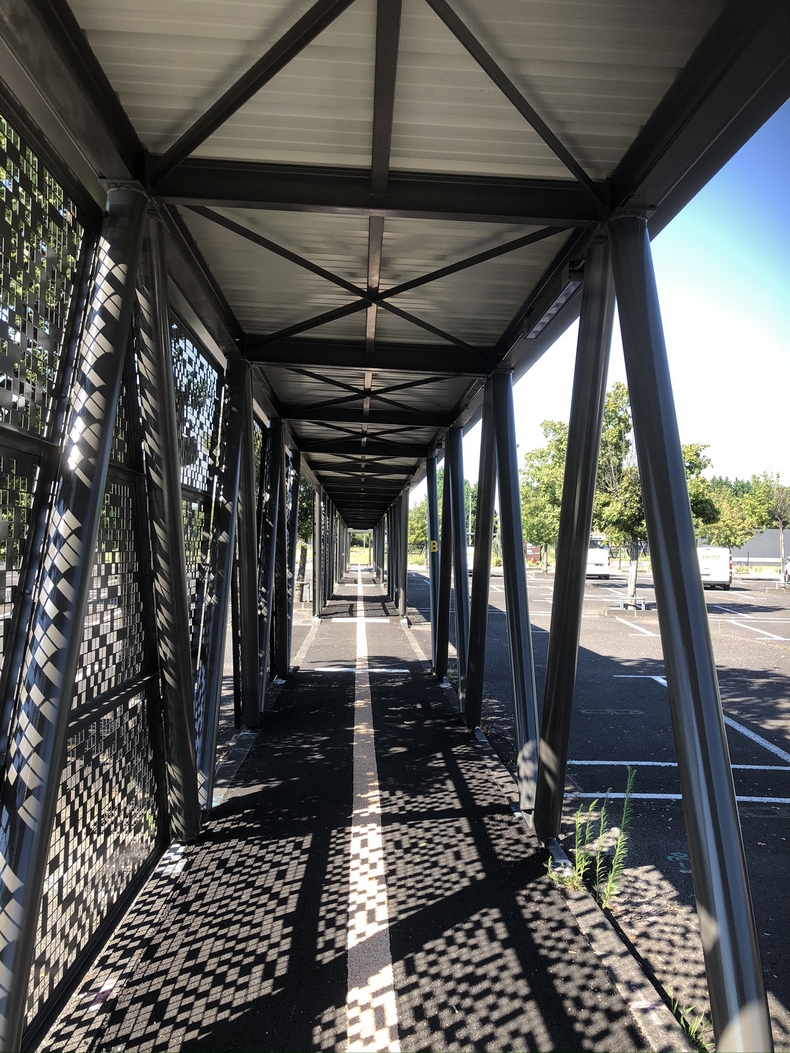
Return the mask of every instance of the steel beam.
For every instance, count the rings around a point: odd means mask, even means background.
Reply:
[[[574,378],[557,550],[557,561],[551,619],[540,745],[534,824],[537,837],[545,843],[559,835],[563,801],[584,594],[586,562],[592,519],[614,309],[614,294],[607,241],[596,241],[587,254]]]
[[[323,535],[324,527],[322,502],[320,488],[316,488],[314,494],[313,537],[313,579],[312,596],[313,618],[320,617],[322,609],[323,573]]]
[[[251,728],[259,725],[262,708],[262,700],[260,674],[259,609],[259,539],[256,493],[254,442],[254,415],[251,385],[247,384],[244,393],[242,426],[241,467],[238,506],[238,542],[239,640],[241,703],[241,719],[245,727]]]
[[[431,646],[432,664],[435,665],[437,634],[439,583],[439,525],[437,475],[437,458],[435,452],[426,461],[427,502],[428,522],[428,553],[427,558],[429,574],[431,631]]]
[[[21,1038],[39,911],[66,746],[68,726],[103,503],[115,419],[132,314],[147,199],[140,188],[126,185],[109,188],[106,214],[99,245],[99,260],[88,298],[88,310],[78,354],[70,411],[42,555],[30,636],[9,735],[0,800],[0,911],[4,920],[4,947],[0,950],[2,1010],[0,1018],[0,1048],[17,1051]]]
[[[400,540],[401,556],[398,612],[401,619],[407,619],[408,607],[407,589],[408,585],[408,549],[409,507],[409,491],[405,491],[399,496],[400,514]]]
[[[249,367],[243,359],[235,358],[229,362],[226,374],[226,396],[223,411],[224,422],[220,474],[214,512],[213,600],[207,613],[204,634],[205,643],[206,691],[205,723],[201,734],[197,735],[198,765],[198,785],[201,806],[206,810],[212,806],[216,760],[217,740],[223,677],[228,608],[233,572],[240,477],[244,403],[244,394],[249,382]]]
[[[289,661],[292,648],[293,612],[296,588],[296,558],[298,543],[300,486],[301,476],[301,453],[292,451],[292,475],[291,506],[289,510],[288,529],[289,575],[288,610],[288,645]]]
[[[270,651],[274,606],[276,602],[275,591],[275,581],[277,554],[280,538],[280,517],[285,512],[281,508],[284,466],[284,438],[282,421],[272,420],[269,426],[269,443],[267,451],[269,487],[265,505],[261,534],[259,593],[261,612],[259,628],[259,678],[261,686],[261,703],[264,708],[270,668]],[[263,486],[265,476],[262,458],[260,486]]]
[[[159,182],[156,189],[158,199],[177,204],[187,204],[347,214],[468,221],[500,222],[509,224],[596,227],[600,221],[599,210],[586,189],[567,179],[527,179],[476,175],[472,176],[390,171],[386,193],[374,199],[370,195],[370,169],[341,166],[294,165],[262,162],[192,159],[184,162]]]
[[[496,479],[496,449],[494,421],[493,385],[489,379],[484,396],[474,542],[474,554],[465,706],[463,712],[464,719],[469,727],[477,727],[481,722],[491,569]]]
[[[769,1050],[773,1047],[750,891],[707,613],[696,553],[694,532],[645,217],[625,216],[609,223],[611,250],[652,565],[688,841],[717,1048],[730,1051]]]
[[[354,369],[370,369],[371,363],[364,341],[343,340],[321,341],[314,337],[294,337],[255,348],[255,344],[262,336],[250,335],[250,341],[253,346],[246,349],[246,355],[252,364],[273,366]],[[472,355],[459,349],[427,344],[401,344],[376,342],[375,372],[397,372],[429,374],[439,376],[457,376],[486,377],[490,371],[482,357],[491,354],[490,349],[477,347]]]
[[[290,665],[289,636],[289,579],[290,557],[288,542],[289,527],[287,502],[288,486],[287,472],[288,460],[287,453],[283,447],[278,504],[279,508],[275,560],[274,604],[273,609],[273,641],[274,651],[272,664],[276,676],[283,678],[287,676]]]
[[[453,582],[455,589],[455,648],[458,659],[458,694],[463,714],[466,701],[466,662],[469,652],[469,576],[466,555],[466,505],[464,487],[463,432],[461,428],[451,428],[447,436],[447,457],[450,478],[445,471],[444,485],[450,489],[450,518],[453,536]]]
[[[437,626],[436,645],[434,651],[434,673],[441,681],[446,677],[448,666],[449,636],[452,580],[452,556],[453,548],[452,519],[450,497],[450,480],[451,470],[447,450],[445,452],[442,493],[442,505],[438,595],[437,610]]]
[[[526,818],[531,822],[534,806],[537,765],[538,722],[534,662],[529,617],[520,497],[511,376],[505,373],[495,373],[492,377],[500,510],[500,530],[502,543],[506,614],[517,759],[517,772],[520,806]]]
[[[200,828],[200,811],[197,790],[196,733],[194,710],[194,670],[191,652],[189,590],[185,555],[178,430],[173,369],[164,236],[158,217],[150,215],[140,269],[138,367],[141,417],[148,491],[157,627],[169,776],[169,809],[172,834],[183,841],[196,837]]]
[[[349,6],[352,0],[317,0],[314,4],[192,125],[151,167],[149,177],[153,185],[191,154],[309,44]]]

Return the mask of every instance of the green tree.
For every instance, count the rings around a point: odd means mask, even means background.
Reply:
[[[702,533],[711,544],[729,547],[739,547],[768,525],[770,490],[763,479],[755,476],[748,480],[713,477],[710,481],[710,494],[718,509],[718,519]]]
[[[790,487],[781,484],[777,475],[772,484],[770,501],[768,509],[771,523],[779,530],[780,583],[782,588],[786,590],[784,529],[790,522]]]
[[[426,548],[428,541],[428,503],[426,497],[408,511],[408,544],[410,548],[418,548],[422,551]]]
[[[525,541],[543,546],[544,552],[544,569],[547,569],[547,547],[556,543],[558,532],[568,432],[567,424],[557,421],[543,421],[540,426],[547,441],[545,446],[528,452],[524,459],[525,463],[520,474],[520,491],[524,537]]]

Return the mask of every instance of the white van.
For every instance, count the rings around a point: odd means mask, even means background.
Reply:
[[[703,587],[720,587],[726,590],[730,588],[732,577],[732,567],[731,550],[725,547],[707,546],[698,546],[697,551]]]
[[[591,538],[589,543],[586,572],[586,577],[597,577],[607,579],[609,578],[610,557],[609,548],[603,539],[595,538]]]

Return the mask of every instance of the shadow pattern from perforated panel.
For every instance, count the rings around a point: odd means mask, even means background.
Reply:
[[[181,472],[182,508],[190,615],[190,639],[195,675],[193,700],[197,751],[199,756],[205,734],[208,715],[206,652],[205,643],[210,634],[210,621],[214,614],[215,510],[218,494],[218,463],[225,385],[222,376],[197,343],[177,320],[171,319],[171,341]],[[208,806],[202,773],[199,773],[198,793],[202,805]]]
[[[112,449],[75,683],[67,751],[51,840],[27,1005],[28,1022],[37,1015],[155,849],[159,821],[149,718],[144,684],[145,648],[139,557],[140,550],[135,523],[133,473],[128,470],[130,439],[126,395],[122,390],[114,426]]]
[[[64,330],[75,286],[76,271],[83,233],[75,206],[56,179],[4,117],[0,113],[0,423],[28,436],[45,437],[54,401],[63,344]],[[38,458],[0,443],[0,656],[5,652],[5,631],[12,614],[17,577],[20,570],[29,514],[37,476]]]
[[[99,716],[72,727],[68,740],[40,912],[27,1009],[28,1021],[40,1012],[84,947],[156,847],[158,821],[148,711],[142,691]]]

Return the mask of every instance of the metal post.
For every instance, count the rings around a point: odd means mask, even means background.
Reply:
[[[312,597],[313,617],[320,617],[322,608],[323,571],[322,567],[323,553],[322,543],[324,526],[323,521],[323,513],[320,488],[316,488],[314,492],[313,539],[313,578]]]
[[[291,504],[288,523],[289,580],[288,603],[288,652],[290,657],[292,648],[293,613],[296,587],[296,564],[298,541],[301,456],[300,452],[294,451],[292,455],[292,471]]]
[[[241,464],[241,449],[244,394],[249,382],[249,367],[246,361],[236,358],[229,361],[226,375],[227,387],[223,413],[224,429],[220,475],[214,514],[214,556],[213,599],[205,624],[205,660],[207,680],[206,689],[205,725],[197,740],[198,784],[201,805],[205,810],[212,806],[225,651],[228,607],[232,579]]]
[[[469,588],[466,543],[466,525],[464,479],[462,451],[462,428],[451,428],[448,434],[448,458],[451,468],[449,481],[445,476],[445,486],[449,485],[453,546],[453,556],[458,692],[462,714],[465,708],[466,684],[466,669],[468,653],[469,627]]]
[[[200,809],[197,794],[196,736],[194,714],[194,675],[190,639],[189,593],[184,544],[178,432],[171,345],[166,262],[159,218],[150,215],[140,269],[138,367],[142,429],[145,456],[153,563],[157,629],[163,693],[163,706],[169,777],[168,784],[170,821],[173,834],[179,841],[196,838],[200,827]]]
[[[437,630],[439,575],[439,527],[438,504],[437,475],[437,458],[435,452],[426,461],[427,500],[428,516],[428,547],[427,558],[429,578],[431,629],[431,652],[435,659]]]
[[[628,216],[610,222],[611,250],[652,565],[684,811],[717,1048],[730,1051],[769,1050],[773,1048],[757,938],[707,614],[695,548],[695,540],[646,222],[644,217]]]
[[[517,770],[521,810],[531,821],[534,805],[537,758],[538,721],[534,664],[529,617],[524,553],[511,375],[506,373],[492,374],[500,510],[500,529],[502,541],[507,630],[517,755]]]
[[[284,437],[282,421],[272,420],[270,424],[269,461],[269,492],[264,514],[260,556],[259,601],[264,608],[259,621],[259,674],[261,704],[264,708],[268,683],[270,658],[270,647],[274,603],[275,565],[277,557],[284,463]],[[264,474],[262,464],[261,471],[262,478]]]
[[[406,490],[398,499],[400,514],[400,537],[401,559],[399,583],[399,599],[398,612],[401,619],[407,619],[408,553],[408,526],[409,494]]]
[[[72,401],[44,544],[30,637],[21,673],[17,704],[11,721],[0,802],[0,913],[3,918],[4,945],[0,953],[0,992],[4,1002],[0,1019],[0,1049],[17,1050],[21,1039],[30,970],[53,821],[61,779],[69,719],[103,501],[115,419],[130,326],[147,200],[142,188],[125,185],[109,188],[94,280],[90,290],[86,322],[80,343]]]
[[[387,598],[392,601],[394,597],[393,589],[394,575],[393,521],[392,523],[393,516],[392,507],[387,509],[386,518],[386,526],[387,548],[386,558],[387,574]]]
[[[441,681],[446,677],[448,664],[449,635],[452,575],[452,519],[450,507],[450,478],[451,472],[449,458],[445,456],[443,480],[439,580],[437,615],[437,635],[434,656],[434,673]]]
[[[239,621],[240,625],[241,691],[242,722],[247,728],[259,725],[262,708],[261,686],[259,672],[258,555],[258,544],[254,444],[254,415],[251,385],[247,384],[244,394],[242,427],[241,466],[238,505]]]
[[[483,689],[493,534],[496,469],[496,450],[494,424],[493,388],[489,379],[484,395],[476,516],[475,521],[474,552],[466,691],[464,721],[473,728],[481,724]]]
[[[290,654],[288,640],[288,612],[289,608],[288,589],[289,556],[288,545],[287,474],[288,459],[284,447],[281,456],[279,498],[279,512],[277,524],[277,538],[275,558],[275,570],[273,615],[274,639],[274,669],[277,676],[283,678],[287,676],[290,664]]]
[[[541,733],[534,825],[538,838],[546,843],[560,833],[584,593],[586,560],[592,519],[614,307],[614,294],[607,241],[597,240],[587,253],[562,498]]]

